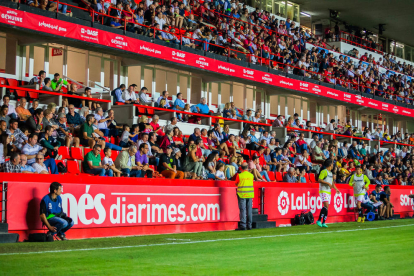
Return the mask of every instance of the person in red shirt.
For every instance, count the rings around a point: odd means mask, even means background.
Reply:
[[[367,61],[368,57],[367,58],[367,53],[365,53],[365,54],[361,56],[360,60],[363,61]]]
[[[307,150],[308,152],[308,146],[305,140],[304,139],[304,133],[302,133],[299,136],[299,138],[296,142],[296,149],[298,153],[300,153],[304,150]]]

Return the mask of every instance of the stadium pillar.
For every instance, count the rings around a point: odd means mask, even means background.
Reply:
[[[217,101],[218,107],[219,108],[221,104],[221,82],[218,82],[218,97]]]
[[[256,89],[253,89],[253,99],[252,108],[254,109],[254,113],[257,109],[256,106],[256,96],[257,92],[256,94]]]
[[[6,53],[5,68],[5,72],[6,74],[10,74],[14,76],[17,76],[18,72],[17,60],[18,56],[18,43],[17,38],[12,38],[14,37],[7,36],[6,43],[6,47],[5,51]],[[33,75],[29,75],[30,77]]]
[[[266,118],[270,118],[271,111],[270,108],[270,94],[269,96],[266,92],[265,97],[265,116]]]
[[[90,86],[89,81],[89,77],[90,79],[89,74],[89,51],[86,51],[85,56],[85,82],[86,86]]]
[[[151,90],[152,96],[155,100],[154,96],[155,97],[154,95],[156,91],[156,69],[154,68],[152,68],[152,79]]]
[[[104,58],[101,58],[101,67],[100,82],[101,84],[105,84],[105,69],[104,71],[105,62]]]
[[[48,74],[51,74],[51,72],[49,72],[49,47],[47,44],[44,48],[44,70],[48,76]]]
[[[24,80],[26,77],[25,73],[26,71],[26,46],[17,46],[18,48],[18,53],[16,56],[17,61],[16,63],[18,67],[16,70],[17,76],[16,74],[17,79]]]
[[[285,98],[285,118],[287,118],[288,120],[289,116],[288,101],[288,97],[287,96],[283,97]]]
[[[190,104],[191,102],[191,85],[192,77],[190,74],[187,78],[187,103]]]
[[[230,86],[230,102],[231,102],[235,101],[233,99],[233,83],[231,83]]]
[[[247,88],[245,84],[243,86],[243,95],[244,99],[243,104],[244,113],[246,113],[247,109]]]
[[[29,47],[29,64],[28,73],[30,79],[34,74],[34,47],[35,46],[31,45]],[[66,63],[64,59],[64,64],[63,62],[64,69],[68,69],[67,68],[67,52],[65,56],[64,54],[64,57],[66,56]],[[64,73],[63,73],[63,75],[68,75]],[[67,73],[67,70],[64,71]],[[6,72],[7,74],[7,70],[6,68]],[[66,68],[65,67],[66,65]]]
[[[280,101],[280,95],[277,95],[278,109],[277,108],[278,112],[277,110],[277,115],[280,115],[281,114]]]
[[[179,73],[175,74],[177,75],[177,88],[176,91],[177,89],[177,94],[180,93],[180,74]]]

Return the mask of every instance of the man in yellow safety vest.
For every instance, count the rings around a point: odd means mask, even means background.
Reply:
[[[253,184],[254,176],[248,171],[248,167],[247,162],[241,165],[242,172],[237,175],[236,181],[237,189],[238,203],[240,214],[240,221],[238,230],[252,230],[252,200],[254,197],[254,189]]]

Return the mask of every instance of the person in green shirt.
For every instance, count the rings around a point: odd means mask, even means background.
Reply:
[[[84,124],[82,126],[81,124],[80,133],[80,144],[87,147],[93,148],[95,144],[97,144],[101,146],[101,148],[105,148],[105,141],[100,139],[99,137],[95,137],[93,136],[94,130],[92,124],[93,126],[94,119],[95,119],[93,114],[90,114],[86,116],[86,120]]]
[[[363,145],[362,143],[362,147],[363,148],[359,149],[359,153],[364,157],[367,155],[366,146],[365,142]]]
[[[104,176],[108,176],[113,177],[113,172],[111,168],[110,170],[109,164],[102,165],[101,161],[101,157],[100,154],[102,149],[100,145],[96,144],[95,144],[92,151],[91,151],[87,154],[85,156],[83,163],[83,168],[86,173],[95,175]]]
[[[70,84],[67,81],[60,78],[60,74],[59,73],[55,73],[54,75],[54,79],[52,81],[51,79],[50,89],[51,87],[53,91],[56,91],[61,89],[63,85],[67,86]]]

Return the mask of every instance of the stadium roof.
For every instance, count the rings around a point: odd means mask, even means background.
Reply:
[[[384,0],[368,1],[352,0],[342,1],[320,0],[316,1],[312,0],[295,0],[294,2],[301,5],[301,11],[308,13],[312,15],[312,21],[319,19],[325,19],[329,18],[329,9],[340,11],[339,20],[348,24],[361,27],[373,32],[378,33],[378,24],[386,24],[383,36],[390,38],[402,43],[414,46],[414,29],[410,27],[414,22],[413,12],[414,8],[414,1],[394,1]]]

